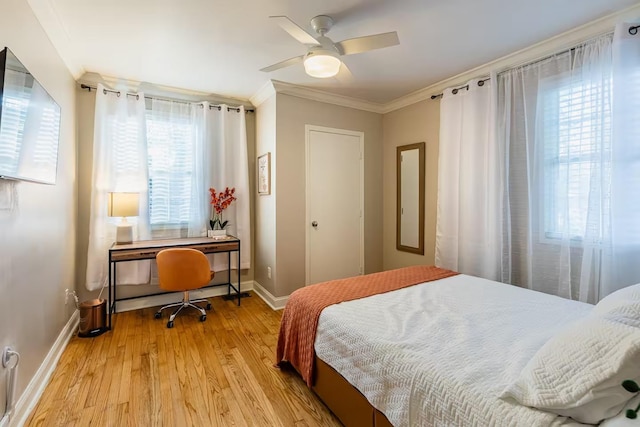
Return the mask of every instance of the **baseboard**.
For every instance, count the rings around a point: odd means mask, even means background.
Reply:
[[[71,338],[75,334],[79,321],[79,312],[76,310],[60,333],[44,360],[16,404],[12,415],[8,425],[12,427],[23,426],[38,402],[55,369],[62,354]]]
[[[256,281],[254,281],[254,292],[259,296],[274,310],[280,310],[284,308],[290,296],[276,297],[263,287]]]
[[[117,312],[121,312],[159,306],[172,303],[177,301],[175,293],[144,297],[140,297],[132,300],[120,301],[117,304]],[[207,298],[226,295],[228,291],[226,286],[219,286],[221,287],[207,288],[191,291],[190,294],[193,299],[202,298]],[[254,290],[254,281],[245,281],[241,282],[241,292]]]

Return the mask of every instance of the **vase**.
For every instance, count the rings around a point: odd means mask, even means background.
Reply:
[[[226,229],[221,229],[223,230],[209,230],[208,229],[207,236],[211,238],[213,237],[226,236],[227,234]]]

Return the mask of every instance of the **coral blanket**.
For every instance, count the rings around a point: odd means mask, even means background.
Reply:
[[[288,362],[298,371],[309,387],[312,387],[315,354],[314,346],[318,322],[320,314],[324,308],[337,303],[358,299],[456,275],[456,272],[431,266],[415,266],[344,279],[340,279],[308,286],[295,291],[291,294],[284,311],[281,322],[277,348],[277,363]]]

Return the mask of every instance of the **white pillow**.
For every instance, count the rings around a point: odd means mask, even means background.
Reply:
[[[621,386],[622,380],[631,379],[640,383],[640,328],[634,325],[638,313],[631,312],[625,305],[608,309],[602,314],[594,313],[572,324],[551,338],[534,356],[525,367],[516,381],[505,389],[500,397],[505,398],[512,398],[522,404],[570,417],[579,422],[594,424],[616,415],[633,396]]]
[[[640,284],[636,284],[628,287],[623,288],[607,296],[597,303],[593,311],[594,314],[604,315],[610,312],[614,312],[620,309],[625,309],[625,311],[635,312],[635,318],[640,320]]]

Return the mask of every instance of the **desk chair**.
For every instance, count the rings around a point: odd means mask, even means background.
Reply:
[[[186,248],[174,248],[161,250],[156,257],[160,289],[167,291],[175,292],[179,291],[183,292],[183,301],[162,306],[155,314],[156,319],[162,318],[162,310],[173,307],[178,307],[169,318],[166,328],[172,328],[174,324],[174,319],[183,308],[190,307],[201,312],[200,321],[206,321],[206,310],[194,304],[196,303],[207,302],[206,309],[210,311],[211,305],[207,299],[201,299],[191,300],[188,291],[204,287],[213,279],[215,272],[210,270],[209,262],[206,256],[198,250]]]

